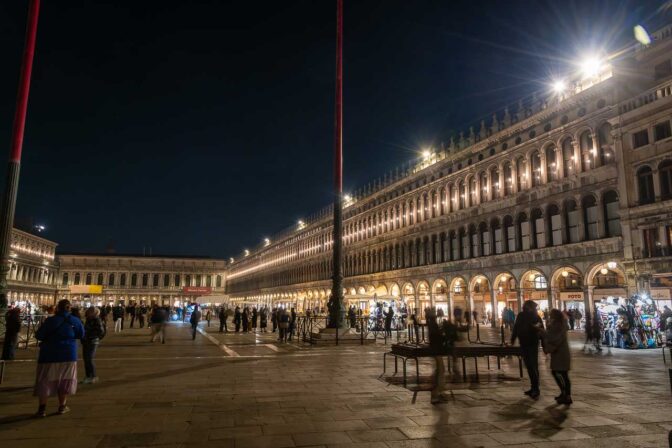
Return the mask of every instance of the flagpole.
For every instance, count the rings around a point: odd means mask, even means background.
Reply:
[[[9,253],[11,245],[11,236],[13,227],[19,180],[20,166],[30,85],[35,46],[40,3],[40,0],[30,0],[27,23],[25,42],[24,46],[13,127],[10,153],[3,199],[0,211],[0,313],[6,309],[8,304],[7,295],[7,276],[9,269]]]
[[[342,127],[343,123],[342,116],[342,58],[343,36],[343,0],[337,0],[337,28],[336,69],[335,116],[334,151],[334,200],[333,223],[333,283],[329,309],[330,315],[329,326],[335,328],[343,328],[345,313],[342,280],[342,239],[343,173],[342,144]]]

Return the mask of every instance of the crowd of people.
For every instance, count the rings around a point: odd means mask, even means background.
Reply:
[[[217,309],[217,314],[220,322],[219,333],[229,333],[229,328],[228,319],[232,316],[233,332],[238,333],[264,333],[268,332],[268,322],[270,320],[273,333],[278,332],[278,342],[286,342],[291,341],[294,336],[296,331],[298,315],[295,308],[288,309],[281,307],[276,307],[271,309],[267,306],[262,306],[258,308],[255,306],[237,306],[232,310],[226,306],[222,306]]]

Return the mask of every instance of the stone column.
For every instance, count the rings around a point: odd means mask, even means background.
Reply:
[[[524,292],[522,288],[522,287],[519,286],[517,293],[517,298],[518,312],[519,314],[522,310],[522,308],[524,300]]]
[[[590,311],[591,317],[593,313],[593,293],[594,287],[592,286],[585,286],[583,287],[584,299],[584,306],[585,310],[583,311]]]
[[[495,288],[491,287],[490,289],[491,295],[491,313],[492,317],[491,321],[491,325],[493,328],[497,328],[498,324],[498,316],[497,291]]]
[[[549,286],[547,289],[547,297],[548,307],[549,311],[554,308],[555,303],[554,300],[554,287],[553,289],[551,285],[550,287],[550,280],[549,282]]]

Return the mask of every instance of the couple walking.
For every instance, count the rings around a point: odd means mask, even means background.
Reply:
[[[516,317],[511,337],[512,346],[517,338],[520,342],[522,355],[532,387],[524,393],[536,401],[540,395],[538,358],[539,350],[539,345],[541,341],[544,352],[551,355],[551,369],[553,377],[560,388],[560,395],[555,398],[558,403],[568,405],[572,404],[571,391],[571,383],[568,374],[571,362],[569,346],[567,337],[568,323],[562,312],[556,309],[550,310],[548,326],[545,330],[543,324],[537,312],[537,303],[529,299],[523,306],[523,311]]]

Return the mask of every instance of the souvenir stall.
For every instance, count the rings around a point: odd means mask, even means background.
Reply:
[[[651,298],[640,295],[636,295],[629,298],[610,296],[595,303],[596,310],[602,323],[602,344],[617,348],[632,349],[655,348],[662,344],[662,336],[659,331],[660,325],[660,314]]]

